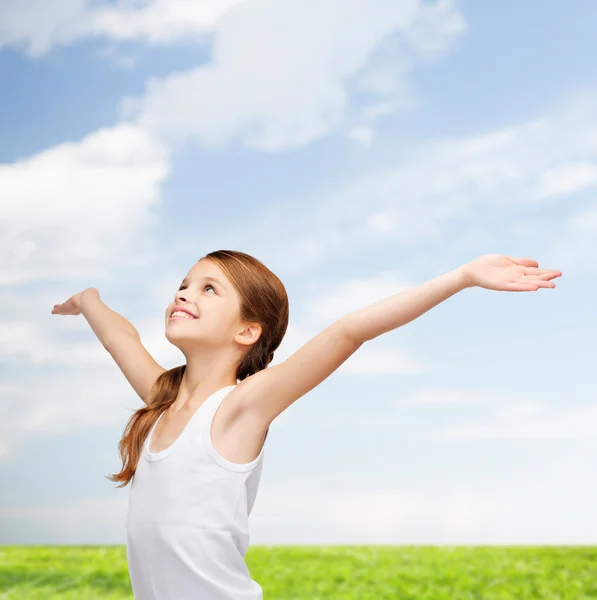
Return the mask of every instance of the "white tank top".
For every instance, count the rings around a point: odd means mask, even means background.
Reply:
[[[126,552],[131,583],[136,600],[262,600],[262,588],[251,577],[244,559],[249,543],[248,517],[253,507],[261,475],[264,446],[256,460],[243,464],[232,463],[220,456],[212,445],[209,432],[215,412],[228,393],[237,386],[233,385],[216,391],[203,402],[193,415],[178,438],[167,448],[159,452],[149,452],[152,434],[163,413],[157,419],[144,442],[136,471],[131,483],[126,521]]]

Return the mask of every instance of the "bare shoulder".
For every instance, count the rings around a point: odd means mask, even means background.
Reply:
[[[243,464],[253,461],[259,454],[263,445],[270,424],[259,411],[252,410],[249,399],[251,392],[246,390],[253,387],[250,383],[251,376],[240,383],[233,390],[228,393],[215,413],[210,433],[213,446],[222,457],[232,462]]]

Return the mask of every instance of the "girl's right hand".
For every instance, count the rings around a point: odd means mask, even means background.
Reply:
[[[83,291],[74,295],[62,304],[56,304],[51,312],[52,314],[65,315],[81,315],[81,297],[87,290]],[[90,288],[88,289],[92,290],[95,288]]]

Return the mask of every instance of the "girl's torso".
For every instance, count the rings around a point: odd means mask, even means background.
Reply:
[[[144,441],[139,461],[131,486],[126,522],[129,571],[136,600],[201,600],[262,600],[261,589],[251,578],[244,559],[249,543],[248,517],[255,501],[261,473],[264,446],[252,457],[250,447],[229,443],[235,436],[232,431],[234,400],[227,409],[224,400],[236,386],[229,386],[211,394],[187,419],[170,422],[171,428],[164,426],[162,440],[153,437],[165,413],[160,416]],[[217,448],[212,442],[213,433],[223,434]],[[241,456],[253,459],[245,462],[229,460]]]

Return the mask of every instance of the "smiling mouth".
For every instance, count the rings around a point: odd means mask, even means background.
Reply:
[[[182,319],[191,320],[197,320],[197,317],[195,317],[181,311],[177,311],[170,316],[170,320],[179,320],[177,319],[184,320]]]

